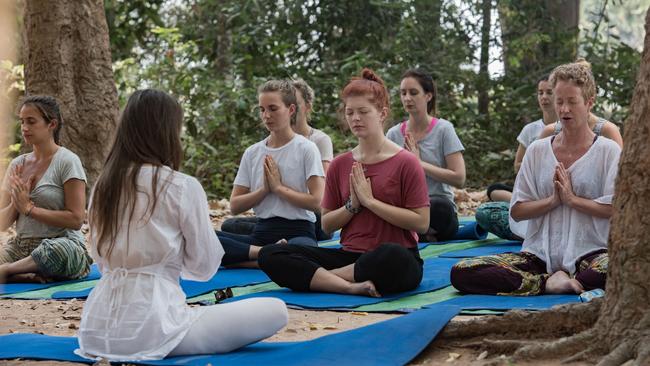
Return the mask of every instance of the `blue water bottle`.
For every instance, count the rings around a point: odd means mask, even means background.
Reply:
[[[605,291],[599,288],[588,291],[586,291],[579,295],[582,302],[588,302],[595,298],[603,297],[605,295]]]

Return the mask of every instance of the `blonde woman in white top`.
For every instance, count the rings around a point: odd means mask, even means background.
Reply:
[[[95,186],[89,210],[91,254],[100,267],[102,277],[85,304],[79,331],[79,349],[75,352],[86,357],[99,357],[120,361],[161,359],[169,355],[184,355],[228,352],[272,335],[287,324],[286,304],[277,299],[264,298],[203,307],[189,307],[179,283],[179,277],[200,281],[208,280],[217,272],[224,252],[212,228],[205,193],[196,179],[178,171],[181,159],[180,133],[182,121],[182,108],[173,98],[161,91],[144,90],[135,92],[130,98],[122,115],[114,144],[106,163],[105,169]]]
[[[458,290],[469,293],[525,295],[568,293],[580,293],[586,290],[605,287],[608,263],[607,244],[614,186],[621,149],[619,145],[611,139],[599,137],[589,127],[590,110],[593,106],[596,90],[590,67],[585,61],[558,66],[553,72],[550,79],[555,97],[555,108],[563,126],[562,131],[556,136],[535,141],[528,148],[516,180],[510,210],[512,218],[517,221],[529,220],[521,253],[511,253],[473,258],[459,262],[451,271],[451,282]]]
[[[291,119],[290,124],[291,128],[296,134],[304,137],[315,144],[320,154],[320,160],[325,174],[333,157],[333,145],[330,137],[322,131],[314,128],[309,124],[315,96],[314,91],[303,79],[296,79],[291,82],[295,90],[295,100],[297,109],[295,113],[295,118]],[[251,235],[259,221],[258,216],[240,216],[227,219],[222,223],[221,230],[228,233],[244,235]],[[321,227],[321,217],[319,212],[315,212],[316,217],[315,228],[316,241],[331,239],[332,235],[324,232]]]

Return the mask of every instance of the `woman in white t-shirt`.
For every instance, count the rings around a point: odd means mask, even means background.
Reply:
[[[292,81],[292,85],[296,88],[296,93],[297,109],[295,121],[292,121],[291,126],[294,132],[303,136],[315,143],[320,153],[324,173],[326,173],[330,163],[333,158],[333,147],[331,138],[324,132],[318,129],[312,127],[309,123],[314,101],[314,90],[302,79],[297,79]],[[250,216],[246,217],[235,217],[225,220],[221,226],[221,230],[230,233],[248,235],[252,234],[258,221],[257,216]],[[331,238],[331,234],[327,234],[321,229],[320,212],[315,212],[317,220],[315,224],[316,234],[317,240],[326,240]]]
[[[218,231],[217,234],[225,249],[224,265],[256,266],[258,254],[262,246],[279,242],[284,242],[309,245],[317,245],[315,233],[316,216],[314,212],[319,210],[324,188],[324,174],[320,154],[316,145],[301,135],[294,132],[290,125],[297,115],[298,106],[295,87],[288,80],[270,80],[258,88],[260,116],[269,134],[265,139],[247,148],[242,158],[234,183],[230,199],[231,213],[236,214],[253,208],[258,220],[251,235],[241,235]]]
[[[527,220],[527,229],[521,252],[471,258],[461,261],[452,268],[451,277],[452,285],[464,293],[523,295],[577,293],[597,288],[605,289],[608,262],[607,243],[615,183],[621,147],[611,139],[600,137],[592,131],[589,125],[590,112],[595,99],[596,89],[590,65],[584,61],[558,66],[553,72],[550,79],[555,97],[554,106],[564,128],[558,135],[535,141],[528,148],[516,180],[510,210],[512,218],[517,221]]]
[[[407,120],[397,124],[387,131],[386,137],[416,155],[424,171],[430,200],[430,223],[429,230],[420,237],[420,241],[442,241],[451,239],[456,233],[458,229],[458,221],[452,186],[460,188],[464,185],[466,176],[465,163],[463,157],[464,148],[456,133],[452,123],[436,116],[436,87],[433,79],[429,74],[417,69],[406,70],[402,77],[400,88],[400,94],[402,105],[409,116]]]
[[[85,303],[79,330],[79,348],[75,353],[88,358],[101,357],[116,361],[153,360],[175,355],[226,353],[270,336],[287,324],[287,308],[280,299],[261,298],[203,307],[187,306],[185,295],[179,283],[180,277],[203,282],[214,276],[220,266],[223,250],[212,228],[205,191],[196,179],[179,172],[182,153],[180,137],[183,112],[177,101],[162,91],[142,90],[131,95],[122,114],[114,143],[93,191],[89,213],[91,254],[101,268],[102,276]]]

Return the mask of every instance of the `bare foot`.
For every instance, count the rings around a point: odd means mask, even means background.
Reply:
[[[356,283],[352,282],[349,292],[351,294],[364,296],[375,297],[381,297],[378,291],[377,291],[373,282],[368,280],[363,282]]]
[[[557,271],[552,275],[548,278],[546,282],[545,293],[550,294],[561,294],[572,293],[579,294],[584,292],[582,285],[576,280],[569,277],[567,273],[563,271]]]

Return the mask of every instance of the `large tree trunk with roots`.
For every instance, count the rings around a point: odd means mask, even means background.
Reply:
[[[600,366],[637,365],[650,365],[650,143],[650,49],[650,7],[646,16],[644,49],[637,83],[631,105],[631,113],[625,125],[624,148],[621,157],[614,201],[615,212],[609,238],[609,269],[606,297],[586,304],[568,305],[541,313],[511,312],[500,318],[485,318],[470,322],[449,324],[441,336],[448,339],[461,338],[486,335],[492,337],[477,345],[502,353],[514,352],[513,359],[536,359],[564,357],[566,361],[599,359]],[[556,341],[544,342],[523,339],[547,338],[564,337]],[[517,340],[503,340],[504,336],[509,337],[517,336]]]
[[[115,130],[118,107],[117,91],[114,84],[107,26],[102,0],[26,0],[24,16],[25,42],[25,81],[27,94],[43,94],[55,96],[61,104],[64,123],[61,133],[61,144],[79,155],[86,170],[89,180],[89,186],[93,184],[101,170]]]

